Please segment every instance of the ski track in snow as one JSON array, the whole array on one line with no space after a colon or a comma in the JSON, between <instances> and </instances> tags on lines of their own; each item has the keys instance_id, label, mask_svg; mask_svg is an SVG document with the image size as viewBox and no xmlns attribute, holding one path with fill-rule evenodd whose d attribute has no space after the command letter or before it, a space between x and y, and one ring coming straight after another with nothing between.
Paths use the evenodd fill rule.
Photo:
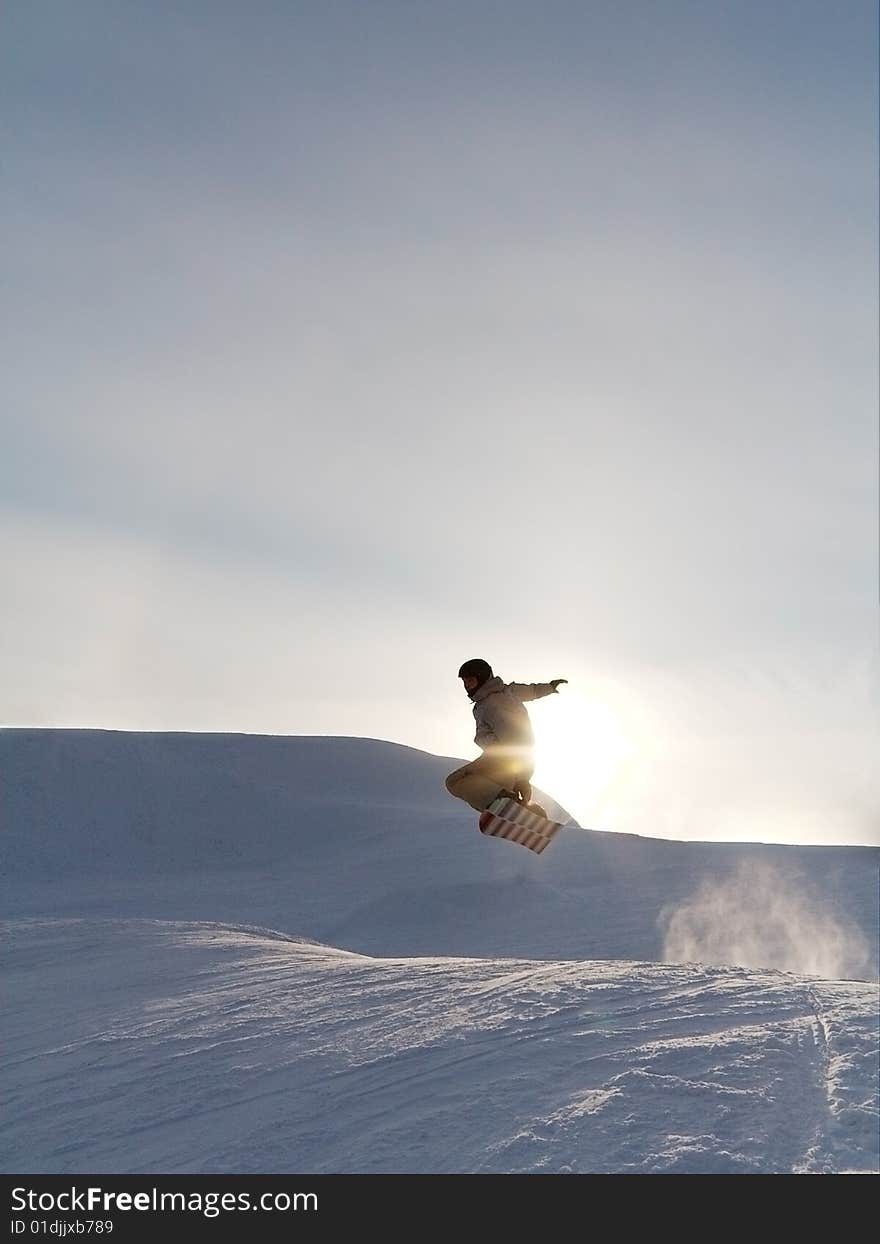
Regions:
<instances>
[{"instance_id":1,"label":"ski track in snow","mask_svg":"<svg viewBox=\"0 0 880 1244\"><path fill-rule=\"evenodd\" d=\"M606 1172L878 1171L877 990L872 984L799 978L782 972L644 962L443 958L372 958L252 926L155 920L21 919L4 925L7 962L5 1060L9 1090L0 1135L6 1172Z\"/></svg>"}]
</instances>

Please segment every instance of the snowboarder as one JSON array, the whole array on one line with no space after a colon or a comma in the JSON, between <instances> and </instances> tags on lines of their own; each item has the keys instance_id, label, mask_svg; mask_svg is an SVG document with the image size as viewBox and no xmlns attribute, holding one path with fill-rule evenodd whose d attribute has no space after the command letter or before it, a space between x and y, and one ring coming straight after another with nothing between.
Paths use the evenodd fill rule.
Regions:
<instances>
[{"instance_id":1,"label":"snowboarder","mask_svg":"<svg viewBox=\"0 0 880 1244\"><path fill-rule=\"evenodd\" d=\"M483 659L473 659L462 664L458 675L473 705L473 713L477 726L475 742L483 751L480 757L450 774L445 781L450 794L465 801L478 812L483 812L499 797L516 799L522 805L546 817L545 811L531 801L532 790L530 782L534 769L534 737L530 719L524 703L558 692L558 686L568 680L557 678L548 683L526 684L505 684Z\"/></svg>"}]
</instances>

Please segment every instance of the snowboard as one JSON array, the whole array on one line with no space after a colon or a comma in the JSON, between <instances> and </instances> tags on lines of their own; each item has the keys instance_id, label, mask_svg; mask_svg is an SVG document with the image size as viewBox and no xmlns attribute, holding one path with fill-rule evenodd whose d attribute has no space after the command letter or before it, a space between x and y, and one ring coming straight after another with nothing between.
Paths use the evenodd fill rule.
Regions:
<instances>
[{"instance_id":1,"label":"snowboard","mask_svg":"<svg viewBox=\"0 0 880 1244\"><path fill-rule=\"evenodd\" d=\"M504 838L523 846L537 854L543 853L564 826L530 810L514 799L499 796L480 814L479 823L480 832L488 836Z\"/></svg>"}]
</instances>

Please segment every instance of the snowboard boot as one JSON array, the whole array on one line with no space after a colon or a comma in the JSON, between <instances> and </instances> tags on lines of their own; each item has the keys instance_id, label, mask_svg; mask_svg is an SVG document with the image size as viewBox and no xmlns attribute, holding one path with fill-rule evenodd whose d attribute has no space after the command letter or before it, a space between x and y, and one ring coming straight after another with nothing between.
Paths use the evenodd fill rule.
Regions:
<instances>
[{"instance_id":1,"label":"snowboard boot","mask_svg":"<svg viewBox=\"0 0 880 1244\"><path fill-rule=\"evenodd\" d=\"M492 809L495 804L502 800L512 800L515 804L518 800L515 792L506 788L502 788L493 798L487 807L480 813L479 822L479 827L481 831L485 831L492 822L495 814Z\"/></svg>"}]
</instances>

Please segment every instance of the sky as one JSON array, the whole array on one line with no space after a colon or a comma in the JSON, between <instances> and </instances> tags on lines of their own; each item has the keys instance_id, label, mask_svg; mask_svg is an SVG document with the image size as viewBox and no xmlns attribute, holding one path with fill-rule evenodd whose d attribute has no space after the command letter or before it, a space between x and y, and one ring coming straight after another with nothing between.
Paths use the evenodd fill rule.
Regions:
<instances>
[{"instance_id":1,"label":"sky","mask_svg":"<svg viewBox=\"0 0 880 1244\"><path fill-rule=\"evenodd\" d=\"M5 1172L159 1172L770 1173L879 1172L877 849L672 842L565 827L542 854L479 833L465 805L450 805L442 786L443 758L366 740L64 732L2 731L0 756L9 787L10 828L2 843L4 1109L0 1118L0 1164Z\"/></svg>"},{"instance_id":2,"label":"sky","mask_svg":"<svg viewBox=\"0 0 880 1244\"><path fill-rule=\"evenodd\" d=\"M4 7L0 60L4 260L2 541L7 600L1 623L2 724L370 736L465 759L475 753L470 706L455 675L463 660L480 655L507 681L570 680L558 697L534 705L539 783L592 827L687 839L870 843L880 842L877 459L877 16L874 2L642 0L436 3L77 3L12 0Z\"/></svg>"}]
</instances>

